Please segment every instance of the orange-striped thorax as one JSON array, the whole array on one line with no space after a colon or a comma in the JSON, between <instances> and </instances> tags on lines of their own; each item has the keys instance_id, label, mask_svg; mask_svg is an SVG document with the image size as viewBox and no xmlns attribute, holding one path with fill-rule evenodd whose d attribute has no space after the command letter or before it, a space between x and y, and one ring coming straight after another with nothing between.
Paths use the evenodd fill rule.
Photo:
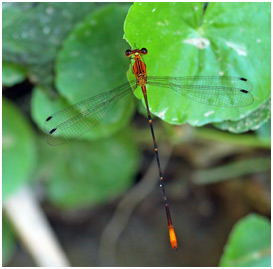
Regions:
<instances>
[{"instance_id":1,"label":"orange-striped thorax","mask_svg":"<svg viewBox=\"0 0 273 269\"><path fill-rule=\"evenodd\" d=\"M148 49L142 48L141 50L137 49L133 50L126 50L125 54L128 58L129 57L135 61L133 67L133 72L135 76L137 81L137 85L143 87L148 83L147 80L147 74L146 65L142 60L142 55L146 55L148 53L147 50Z\"/></svg>"}]
</instances>

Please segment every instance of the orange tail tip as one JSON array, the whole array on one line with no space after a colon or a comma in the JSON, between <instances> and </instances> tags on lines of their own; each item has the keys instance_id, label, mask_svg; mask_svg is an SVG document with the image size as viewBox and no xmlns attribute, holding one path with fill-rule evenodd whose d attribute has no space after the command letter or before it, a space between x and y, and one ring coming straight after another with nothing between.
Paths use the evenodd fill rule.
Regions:
<instances>
[{"instance_id":1,"label":"orange tail tip","mask_svg":"<svg viewBox=\"0 0 273 269\"><path fill-rule=\"evenodd\" d=\"M173 251L177 251L178 250L178 246L176 237L175 232L173 226L169 226L169 233L170 243Z\"/></svg>"}]
</instances>

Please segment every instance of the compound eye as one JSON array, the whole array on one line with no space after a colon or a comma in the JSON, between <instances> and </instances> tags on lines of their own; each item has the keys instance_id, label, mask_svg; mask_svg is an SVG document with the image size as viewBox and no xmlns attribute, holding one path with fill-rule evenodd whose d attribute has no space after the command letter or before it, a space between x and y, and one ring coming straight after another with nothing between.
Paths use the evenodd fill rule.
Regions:
<instances>
[{"instance_id":1,"label":"compound eye","mask_svg":"<svg viewBox=\"0 0 273 269\"><path fill-rule=\"evenodd\" d=\"M147 49L146 48L142 48L141 51L144 55L148 53Z\"/></svg>"},{"instance_id":2,"label":"compound eye","mask_svg":"<svg viewBox=\"0 0 273 269\"><path fill-rule=\"evenodd\" d=\"M132 51L128 49L128 50L125 51L125 56L129 57L131 55Z\"/></svg>"}]
</instances>

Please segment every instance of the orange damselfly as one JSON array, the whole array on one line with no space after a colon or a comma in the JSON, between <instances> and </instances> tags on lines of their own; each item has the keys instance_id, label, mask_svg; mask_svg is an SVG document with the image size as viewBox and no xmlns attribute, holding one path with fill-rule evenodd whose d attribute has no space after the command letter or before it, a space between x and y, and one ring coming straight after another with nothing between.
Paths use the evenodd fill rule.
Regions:
<instances>
[{"instance_id":1,"label":"orange damselfly","mask_svg":"<svg viewBox=\"0 0 273 269\"><path fill-rule=\"evenodd\" d=\"M130 81L110 91L102 93L84 100L61 111L54 114L46 119L44 126L45 130L49 136L47 141L51 145L57 145L62 144L74 138L82 135L96 126L104 119L116 103L123 97L134 92L139 85L141 87L145 102L147 111L148 119L152 135L160 182L160 186L162 190L167 218L169 231L169 236L172 249L177 250L178 246L176 237L172 222L169 206L165 190L164 179L160 163L157 143L155 138L149 106L146 88L146 84L170 89L182 96L190 99L194 101L208 105L232 108L250 105L254 99L251 93L252 87L251 83L245 78L224 76L220 77L205 76L199 77L169 77L147 76L146 64L142 61L142 56L148 54L147 49L143 48L142 49L126 50L125 56L135 60L132 69L135 76L135 80Z\"/></svg>"}]
</instances>

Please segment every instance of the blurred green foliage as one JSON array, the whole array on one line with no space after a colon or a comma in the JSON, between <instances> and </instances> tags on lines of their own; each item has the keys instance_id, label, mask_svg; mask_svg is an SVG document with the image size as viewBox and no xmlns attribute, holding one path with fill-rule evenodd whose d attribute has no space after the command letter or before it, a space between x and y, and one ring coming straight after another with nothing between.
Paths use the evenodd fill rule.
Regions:
<instances>
[{"instance_id":1,"label":"blurred green foliage","mask_svg":"<svg viewBox=\"0 0 273 269\"><path fill-rule=\"evenodd\" d=\"M31 180L36 161L37 155L35 141L35 135L28 121L19 110L18 108L9 101L3 98L2 105L3 128L2 139L2 146L3 160L2 164L3 168L2 174L3 178L2 191L2 199L4 200L20 186Z\"/></svg>"},{"instance_id":2,"label":"blurred green foliage","mask_svg":"<svg viewBox=\"0 0 273 269\"><path fill-rule=\"evenodd\" d=\"M15 249L15 237L12 230L10 225L9 224L5 219L3 215L2 220L2 265L5 265L10 260Z\"/></svg>"},{"instance_id":3,"label":"blurred green foliage","mask_svg":"<svg viewBox=\"0 0 273 269\"><path fill-rule=\"evenodd\" d=\"M129 96L120 101L103 124L77 141L58 147L49 147L46 143L46 137L31 125L31 120L42 130L44 120L51 114L83 99L111 89L127 81L126 73L129 64L123 52L129 47L123 37L134 47L147 47L149 53L145 58L149 75L169 76L220 75L247 77L253 84L253 94L256 100L251 106L238 109L217 108L193 103L166 90L148 87L151 110L155 115L172 124L181 124L187 122L197 127L212 122L218 128L235 132L244 132L262 127L261 138L266 134L269 127L262 126L270 117L270 3L210 3L204 13L204 3L138 3L132 4L60 3L3 3L2 38L3 71L2 76L4 86L13 86L28 78L35 86L31 94L31 119L25 117L22 109L3 98L3 199L31 180L44 180L47 198L56 206L66 209L95 206L121 194L130 187L138 168L140 153L132 134L129 123L136 109L135 100ZM7 233L4 238L6 247L14 240ZM3 248L3 255L9 257L8 251ZM132 72L128 70L128 76L132 78ZM223 265L227 261L223 258Z\"/></svg>"},{"instance_id":4,"label":"blurred green foliage","mask_svg":"<svg viewBox=\"0 0 273 269\"><path fill-rule=\"evenodd\" d=\"M32 3L2 3L3 13L2 40L3 60L11 63L18 63L28 68L29 76L33 82L40 83L49 86L53 84L54 80L53 72L56 55L66 35L72 30L76 23L80 21L90 12L95 8L94 3Z\"/></svg>"},{"instance_id":5,"label":"blurred green foliage","mask_svg":"<svg viewBox=\"0 0 273 269\"><path fill-rule=\"evenodd\" d=\"M252 214L240 220L234 227L230 235L222 257L220 262L220 266L229 267L271 267L271 226L269 220L256 214Z\"/></svg>"},{"instance_id":6,"label":"blurred green foliage","mask_svg":"<svg viewBox=\"0 0 273 269\"><path fill-rule=\"evenodd\" d=\"M84 207L101 203L114 198L132 185L138 164L139 152L134 142L132 142L132 136L130 130L124 130L114 136L90 142L82 141L74 141L64 145L56 147L50 147L46 144L44 138L41 142L41 152L43 157L40 161L39 166L43 174L48 180L46 187L48 198L54 204L65 209L74 209Z\"/></svg>"},{"instance_id":7,"label":"blurred green foliage","mask_svg":"<svg viewBox=\"0 0 273 269\"><path fill-rule=\"evenodd\" d=\"M26 77L27 73L25 68L19 65L11 63L4 62L2 65L2 83L4 86L8 86L10 87L14 85L23 81Z\"/></svg>"},{"instance_id":8,"label":"blurred green foliage","mask_svg":"<svg viewBox=\"0 0 273 269\"><path fill-rule=\"evenodd\" d=\"M118 85L123 77L126 82L127 60L124 56L124 51L127 47L126 42L122 40L123 30L123 24L129 5L110 5L98 6L93 3L47 3L23 5L19 4L4 4L5 22L3 28L3 59L10 64L21 64L28 71L29 77L37 86L32 92L31 105L31 113L34 120L41 129L46 118L54 112L91 95L95 95L101 91L110 90L114 85ZM77 142L54 148L47 146L44 137L42 141L38 140L38 165L34 168L35 161L26 157L19 167L24 167L27 171L31 170L37 175L46 176L48 197L58 205L66 208L88 206L105 200L123 191L130 186L136 172L139 156L129 128L122 130L130 120L134 111L134 99L126 98L115 108L108 120L88 136L97 141L93 143ZM20 126L26 123L19 117L13 114L4 105L3 110L7 124L4 120L4 131L9 129L8 123ZM20 169L16 169L10 164L15 160L5 153L6 170L10 169L22 182L25 177ZM15 190L18 186L16 176L7 176L4 172L4 178L14 178L3 183L5 188ZM21 147L25 144L19 140L25 137L21 133L17 142ZM33 134L26 136L34 145L35 141ZM56 81L50 79L54 78L53 68L56 62ZM28 145L28 150L24 149L28 154L32 152L33 145ZM19 160L24 153L15 149ZM55 94L52 90L56 82L56 89L61 94ZM19 120L20 124L10 119L9 115ZM102 140L103 137L108 137L113 134L117 134L109 139ZM6 142L7 150L12 151L11 146ZM8 140L8 134L4 134L4 138ZM14 79L14 83L18 83L19 79Z\"/></svg>"},{"instance_id":9,"label":"blurred green foliage","mask_svg":"<svg viewBox=\"0 0 273 269\"><path fill-rule=\"evenodd\" d=\"M271 121L269 120L258 129L257 130L256 132L258 136L259 137L263 139L266 139L270 140L271 138Z\"/></svg>"}]
</instances>

